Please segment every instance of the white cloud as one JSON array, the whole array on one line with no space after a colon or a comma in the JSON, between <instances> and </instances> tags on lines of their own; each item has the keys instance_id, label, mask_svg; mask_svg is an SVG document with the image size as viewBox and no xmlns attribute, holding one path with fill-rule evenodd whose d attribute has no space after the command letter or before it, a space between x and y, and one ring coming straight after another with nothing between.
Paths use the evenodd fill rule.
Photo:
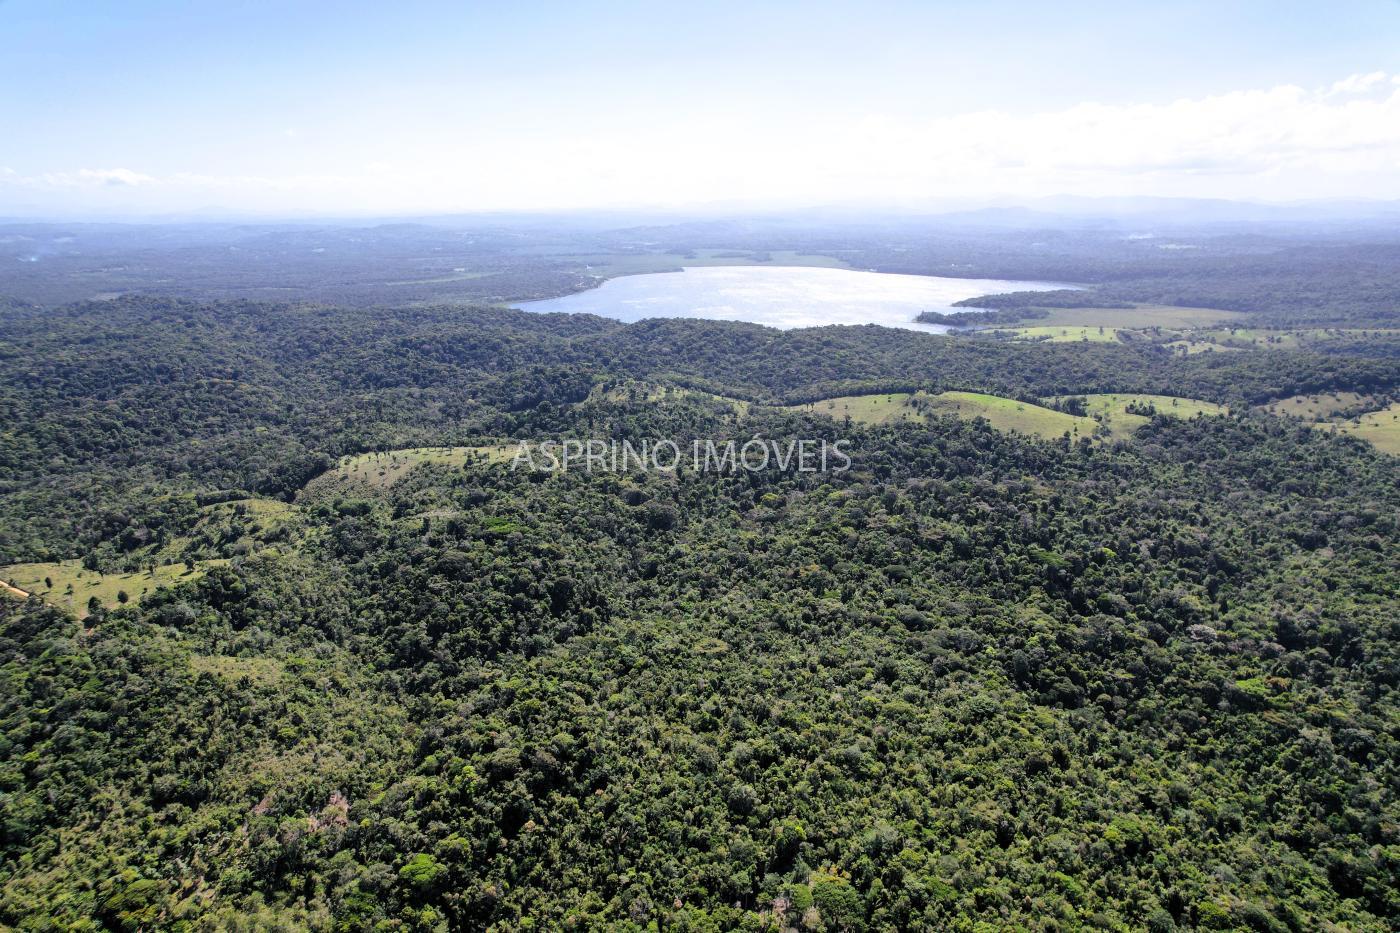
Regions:
<instances>
[{"instance_id":1,"label":"white cloud","mask_svg":"<svg viewBox=\"0 0 1400 933\"><path fill-rule=\"evenodd\" d=\"M1331 94L1346 94L1363 93L1370 90L1383 82L1387 79L1387 74L1383 71L1376 71L1365 74L1355 74L1334 83L1331 88Z\"/></svg>"},{"instance_id":2,"label":"white cloud","mask_svg":"<svg viewBox=\"0 0 1400 933\"><path fill-rule=\"evenodd\" d=\"M816 203L865 199L912 201L945 196L1146 195L1287 199L1313 197L1400 197L1400 84L1384 71L1352 75L1315 91L1289 85L1153 103L1085 103L1035 114L985 111L930 118L902 114L805 112L738 114L726 111L678 114L673 120L623 131L599 130L586 135L477 137L470 131L384 140L372 159L330 143L320 155L325 171L234 175L187 170L157 177L128 169L83 169L32 176L0 172L0 189L18 187L112 201L122 198L163 209L217 203L254 209L400 211L556 207L739 200Z\"/></svg>"},{"instance_id":3,"label":"white cloud","mask_svg":"<svg viewBox=\"0 0 1400 933\"><path fill-rule=\"evenodd\" d=\"M33 188L85 188L102 186L131 187L153 184L158 180L149 175L123 168L107 169L83 169L71 172L53 172L34 177L25 177L9 172L4 179L5 182Z\"/></svg>"}]
</instances>

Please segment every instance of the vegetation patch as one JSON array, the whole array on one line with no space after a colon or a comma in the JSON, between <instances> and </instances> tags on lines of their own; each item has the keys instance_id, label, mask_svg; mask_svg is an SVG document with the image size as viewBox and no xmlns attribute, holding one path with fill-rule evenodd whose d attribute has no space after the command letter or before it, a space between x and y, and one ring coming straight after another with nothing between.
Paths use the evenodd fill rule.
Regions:
<instances>
[{"instance_id":1,"label":"vegetation patch","mask_svg":"<svg viewBox=\"0 0 1400 933\"><path fill-rule=\"evenodd\" d=\"M782 410L820 414L839 419L849 418L852 422L868 425L876 425L894 422L923 422L926 417L912 404L916 393L885 393L835 397L795 406L787 406Z\"/></svg>"},{"instance_id":2,"label":"vegetation patch","mask_svg":"<svg viewBox=\"0 0 1400 933\"><path fill-rule=\"evenodd\" d=\"M1060 437L1067 432L1074 436L1091 436L1098 424L1091 418L1073 415L1031 403L987 394L961 391L950 391L942 393L891 393L837 397L789 407L784 410L821 414L840 419L847 418L856 423L874 425L904 422L923 423L929 415L951 415L967 420L985 418L994 428L1052 439Z\"/></svg>"},{"instance_id":3,"label":"vegetation patch","mask_svg":"<svg viewBox=\"0 0 1400 933\"><path fill-rule=\"evenodd\" d=\"M1334 424L1336 429L1341 432L1367 441L1381 451L1392 455L1400 455L1400 403L1394 403L1383 409L1368 413L1347 421Z\"/></svg>"},{"instance_id":4,"label":"vegetation patch","mask_svg":"<svg viewBox=\"0 0 1400 933\"><path fill-rule=\"evenodd\" d=\"M1087 415L1097 421L1114 437L1127 438L1156 416L1188 418L1198 415L1228 415L1226 407L1209 402L1176 396L1142 394L1090 394L1077 396L1062 396L1046 400L1054 408L1073 414Z\"/></svg>"},{"instance_id":5,"label":"vegetation patch","mask_svg":"<svg viewBox=\"0 0 1400 933\"><path fill-rule=\"evenodd\" d=\"M208 673L228 683L237 684L245 678L257 686L272 686L280 679L285 669L284 663L277 658L265 657L236 657L223 655L195 654L190 657L190 667L196 674Z\"/></svg>"},{"instance_id":6,"label":"vegetation patch","mask_svg":"<svg viewBox=\"0 0 1400 933\"><path fill-rule=\"evenodd\" d=\"M16 564L0 569L0 577L12 586L83 618L95 607L114 608L125 603L139 601L141 597L157 589L199 579L210 567L228 563L226 559L194 561L192 567L183 563L155 566L139 572L106 574L83 567L79 561Z\"/></svg>"},{"instance_id":7,"label":"vegetation patch","mask_svg":"<svg viewBox=\"0 0 1400 933\"><path fill-rule=\"evenodd\" d=\"M916 400L915 404L924 410L938 414L952 414L967 420L984 417L994 428L1052 439L1061 437L1068 433L1072 438L1091 437L1098 425L1092 418L1073 415L1035 404L988 394L958 391L950 391L935 395L928 395Z\"/></svg>"},{"instance_id":8,"label":"vegetation patch","mask_svg":"<svg viewBox=\"0 0 1400 933\"><path fill-rule=\"evenodd\" d=\"M376 495L392 487L416 468L425 464L460 467L473 463L489 464L509 461L516 455L517 447L509 442L488 446L441 447L420 447L368 453L344 457L337 466L314 478L298 494L298 501L326 500L338 497Z\"/></svg>"},{"instance_id":9,"label":"vegetation patch","mask_svg":"<svg viewBox=\"0 0 1400 933\"><path fill-rule=\"evenodd\" d=\"M1220 352L1242 352L1244 347L1222 346L1206 340L1201 340L1188 337L1184 337L1161 344L1173 351L1187 356L1201 353Z\"/></svg>"},{"instance_id":10,"label":"vegetation patch","mask_svg":"<svg viewBox=\"0 0 1400 933\"><path fill-rule=\"evenodd\" d=\"M1379 407L1381 401L1374 396L1348 391L1333 391L1335 392L1297 395L1273 401L1257 407L1270 414L1300 418L1309 421L1324 421L1351 410Z\"/></svg>"},{"instance_id":11,"label":"vegetation patch","mask_svg":"<svg viewBox=\"0 0 1400 933\"><path fill-rule=\"evenodd\" d=\"M1243 320L1248 316L1240 312L1215 308L1185 307L1157 304L1140 304L1128 309L1057 309L1043 322L1049 325L1059 325L1114 326L1123 329L1168 328L1187 328Z\"/></svg>"},{"instance_id":12,"label":"vegetation patch","mask_svg":"<svg viewBox=\"0 0 1400 933\"><path fill-rule=\"evenodd\" d=\"M1260 405L1257 409L1277 416L1297 418L1318 426L1365 440L1384 453L1400 455L1400 401L1387 405L1385 396L1346 391L1296 395Z\"/></svg>"},{"instance_id":13,"label":"vegetation patch","mask_svg":"<svg viewBox=\"0 0 1400 933\"><path fill-rule=\"evenodd\" d=\"M619 404L662 404L691 401L727 406L735 416L742 417L749 413L750 403L746 400L666 383L643 380L627 380L619 383L599 385L592 390L585 402L603 402Z\"/></svg>"},{"instance_id":14,"label":"vegetation patch","mask_svg":"<svg viewBox=\"0 0 1400 933\"><path fill-rule=\"evenodd\" d=\"M1383 329L1330 328L1277 329L1245 327L1199 329L1190 335L1195 340L1209 342L1218 346L1237 349L1305 349L1313 345L1361 338L1394 336L1398 331Z\"/></svg>"},{"instance_id":15,"label":"vegetation patch","mask_svg":"<svg viewBox=\"0 0 1400 933\"><path fill-rule=\"evenodd\" d=\"M1244 320L1248 316L1239 312L1211 308L1179 307L1156 304L1140 304L1130 307L1033 307L1034 327L1115 328L1122 330L1138 330L1152 328L1177 329L1193 328Z\"/></svg>"},{"instance_id":16,"label":"vegetation patch","mask_svg":"<svg viewBox=\"0 0 1400 933\"><path fill-rule=\"evenodd\" d=\"M1001 331L1013 335L1015 339L1054 342L1115 342L1119 340L1120 328L1100 325L1091 326L1046 325L1015 328Z\"/></svg>"}]
</instances>

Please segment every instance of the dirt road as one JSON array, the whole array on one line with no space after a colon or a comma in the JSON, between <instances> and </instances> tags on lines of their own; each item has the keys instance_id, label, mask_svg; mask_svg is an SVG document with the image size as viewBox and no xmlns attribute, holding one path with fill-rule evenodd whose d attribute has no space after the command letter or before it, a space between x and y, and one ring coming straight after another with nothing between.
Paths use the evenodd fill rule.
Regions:
<instances>
[{"instance_id":1,"label":"dirt road","mask_svg":"<svg viewBox=\"0 0 1400 933\"><path fill-rule=\"evenodd\" d=\"M0 581L0 591L21 599L27 599L31 594L23 590L2 581Z\"/></svg>"}]
</instances>

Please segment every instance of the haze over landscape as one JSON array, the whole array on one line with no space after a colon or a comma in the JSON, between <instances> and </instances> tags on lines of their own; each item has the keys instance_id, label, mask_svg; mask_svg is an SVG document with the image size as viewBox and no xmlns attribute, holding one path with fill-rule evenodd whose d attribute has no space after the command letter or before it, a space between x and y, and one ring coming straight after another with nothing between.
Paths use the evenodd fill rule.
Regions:
<instances>
[{"instance_id":1,"label":"haze over landscape","mask_svg":"<svg viewBox=\"0 0 1400 933\"><path fill-rule=\"evenodd\" d=\"M531 3L0 2L0 931L660 931L773 933L1187 931L1388 933L1400 928L1400 2L1199 2Z\"/></svg>"}]
</instances>

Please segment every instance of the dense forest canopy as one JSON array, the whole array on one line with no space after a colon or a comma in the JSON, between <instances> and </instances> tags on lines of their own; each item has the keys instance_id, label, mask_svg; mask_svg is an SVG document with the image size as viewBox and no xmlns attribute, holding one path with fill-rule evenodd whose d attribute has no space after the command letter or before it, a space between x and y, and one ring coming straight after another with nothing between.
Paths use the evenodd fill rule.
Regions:
<instances>
[{"instance_id":1,"label":"dense forest canopy","mask_svg":"<svg viewBox=\"0 0 1400 933\"><path fill-rule=\"evenodd\" d=\"M1184 395L1243 407L1303 393L1337 390L1384 391L1400 385L1400 360L1343 354L1294 353L1285 367L1267 354L1175 356L1125 345L1039 346L979 343L872 327L835 327L783 332L746 324L664 319L625 325L599 318L451 307L358 310L243 303L207 305L168 299L133 298L65 307L7 312L8 338L0 364L11 427L0 440L0 489L24 506L28 519L0 527L0 561L76 557L106 536L127 510L151 510L153 489L165 483L181 489L234 488L285 499L343 453L522 435L553 411L585 398L596 381L612 376L658 378L760 403L789 404L854 392L914 388L970 388L1029 399L1080 392L1126 391Z\"/></svg>"},{"instance_id":2,"label":"dense forest canopy","mask_svg":"<svg viewBox=\"0 0 1400 933\"><path fill-rule=\"evenodd\" d=\"M1116 231L971 229L946 231L800 229L758 221L660 227L463 230L403 224L364 239L319 228L144 231L74 228L81 250L43 227L18 232L46 249L0 278L0 576L0 675L0 925L20 929L968 930L1393 930L1400 921L1400 459L1384 451L1400 380L1395 243L1370 230L1371 245L1273 231L1171 231L1203 249L1165 251ZM780 331L742 323L533 314L491 304L590 285L603 257L670 257L705 249L837 255L860 267L1048 279L1093 287L982 301L1011 323L1023 308L1121 313L1142 303L1242 311L1270 335L1191 354L1144 336L1048 343L846 326ZM511 445L560 438L847 442L850 471L512 470ZM132 265L92 277L79 295L80 272L122 254ZM1321 321L1336 332L1276 336Z\"/></svg>"}]
</instances>

